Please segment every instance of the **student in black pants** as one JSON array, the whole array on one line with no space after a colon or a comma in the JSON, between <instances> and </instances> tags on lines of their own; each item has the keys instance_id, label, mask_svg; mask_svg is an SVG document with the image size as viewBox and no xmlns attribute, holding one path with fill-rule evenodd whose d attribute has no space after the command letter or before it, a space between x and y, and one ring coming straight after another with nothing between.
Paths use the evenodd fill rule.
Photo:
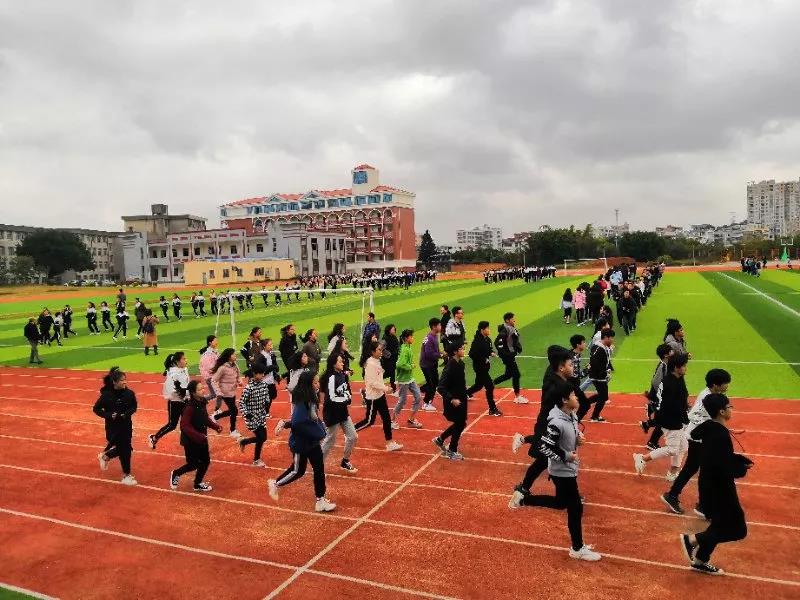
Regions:
<instances>
[{"instance_id":1,"label":"student in black pants","mask_svg":"<svg viewBox=\"0 0 800 600\"><path fill-rule=\"evenodd\" d=\"M159 299L159 305L162 311L163 317L165 321L169 321L168 311L169 309L169 303L163 294Z\"/></svg>"},{"instance_id":2,"label":"student in black pants","mask_svg":"<svg viewBox=\"0 0 800 600\"><path fill-rule=\"evenodd\" d=\"M176 428L185 405L186 399L186 391L190 382L187 368L187 360L184 352L177 352L167 356L164 363L165 369L165 381L162 390L162 394L167 403L168 422L156 433L148 436L148 446L154 450L159 439Z\"/></svg>"},{"instance_id":3,"label":"student in black pants","mask_svg":"<svg viewBox=\"0 0 800 600\"><path fill-rule=\"evenodd\" d=\"M558 385L569 382L573 375L573 365L571 352L565 348L558 346L551 346L548 350L549 367L545 374L542 387L542 400L536 422L534 423L533 435L524 437L518 433L514 434L512 444L512 450L516 453L523 443L531 443L528 453L534 460L527 470L521 483L515 487L515 491L527 496L534 482L547 468L547 456L541 453L540 444L542 436L546 433L549 413L557 402L557 393L554 391Z\"/></svg>"},{"instance_id":4,"label":"student in black pants","mask_svg":"<svg viewBox=\"0 0 800 600\"><path fill-rule=\"evenodd\" d=\"M700 392L688 414L689 423L685 428L684 432L688 440L688 451L682 467L677 477L673 482L669 491L662 495L661 499L674 514L684 514L679 501L680 494L688 482L699 470L702 450L701 442L691 438L692 431L700 425L711 418L704 406L703 401L709 394L725 394L731 381L731 375L724 369L712 369L705 375L706 388ZM699 517L705 518L702 495L694 511Z\"/></svg>"},{"instance_id":5,"label":"student in black pants","mask_svg":"<svg viewBox=\"0 0 800 600\"><path fill-rule=\"evenodd\" d=\"M240 438L238 442L241 452L244 453L246 445L255 444L253 466L260 467L266 467L265 463L261 459L261 453L263 445L267 438L266 422L271 402L270 384L265 380L267 369L263 362L255 362L249 371L251 378L242 393L240 400L241 413L248 429L253 433L252 437Z\"/></svg>"},{"instance_id":6,"label":"student in black pants","mask_svg":"<svg viewBox=\"0 0 800 600\"><path fill-rule=\"evenodd\" d=\"M521 506L538 506L567 511L567 520L571 543L569 554L571 558L588 561L597 561L601 559L601 555L593 551L591 547L584 544L582 533L582 522L583 506L577 483L578 467L577 447L583 443L583 436L578 430L578 423L574 413L579 408L573 385L567 381L562 381L555 384L549 392L555 399L555 403L548 415L547 428L539 443L539 452L548 458L548 471L555 487L555 496L537 495L525 495L520 490L515 490L509 503L510 508L515 509Z\"/></svg>"},{"instance_id":7,"label":"student in black pants","mask_svg":"<svg viewBox=\"0 0 800 600\"><path fill-rule=\"evenodd\" d=\"M319 416L319 402L320 384L319 377L311 371L306 371L300 374L299 379L292 393L291 431L289 446L293 456L292 465L276 479L268 481L268 491L271 498L277 502L279 494L279 488L288 485L304 476L309 461L313 470L314 491L316 499L315 512L328 512L335 509L336 505L326 498L325 466L320 442L326 437L325 426Z\"/></svg>"},{"instance_id":8,"label":"student in black pants","mask_svg":"<svg viewBox=\"0 0 800 600\"><path fill-rule=\"evenodd\" d=\"M505 372L500 376L494 379L493 384L497 385L511 379L515 397L514 402L518 404L527 404L528 400L520 395L520 379L521 375L516 360L516 356L522 353L522 348L519 333L515 326L515 316L513 312L508 312L503 315L504 323L498 326L498 334L495 340L495 346L499 355L505 366Z\"/></svg>"},{"instance_id":9,"label":"student in black pants","mask_svg":"<svg viewBox=\"0 0 800 600\"><path fill-rule=\"evenodd\" d=\"M187 402L180 418L180 442L184 449L186 464L170 472L170 488L174 490L178 488L180 476L195 471L193 490L200 492L210 492L213 488L209 483L205 482L204 478L210 464L210 457L207 433L207 428L211 427L219 433L223 428L210 419L206 408L208 391L205 382L195 380L190 382L186 391L187 397Z\"/></svg>"},{"instance_id":10,"label":"student in black pants","mask_svg":"<svg viewBox=\"0 0 800 600\"><path fill-rule=\"evenodd\" d=\"M731 419L733 408L725 394L709 394L702 402L710 418L692 431L692 439L701 442L699 485L709 525L705 531L693 535L684 533L680 537L681 547L692 568L703 573L717 575L724 574L723 570L709 563L712 554L718 544L743 539L748 535L745 515L739 502L735 479L744 477L754 463L744 456L734 453L730 432L726 423Z\"/></svg>"},{"instance_id":11,"label":"student in black pants","mask_svg":"<svg viewBox=\"0 0 800 600\"><path fill-rule=\"evenodd\" d=\"M102 324L105 331L111 330L112 331L114 330L114 326L111 320L110 315L111 311L106 301L102 301L101 304L100 310L102 317Z\"/></svg>"},{"instance_id":12,"label":"student in black pants","mask_svg":"<svg viewBox=\"0 0 800 600\"><path fill-rule=\"evenodd\" d=\"M65 305L65 307L62 312L63 321L64 329L64 339L68 338L70 333L71 334L77 337L77 333L72 329L73 311L69 305Z\"/></svg>"},{"instance_id":13,"label":"student in black pants","mask_svg":"<svg viewBox=\"0 0 800 600\"><path fill-rule=\"evenodd\" d=\"M472 396L480 390L485 389L487 403L489 408L488 415L498 417L502 416L494 400L494 384L490 375L490 359L495 356L490 335L489 321L480 321L469 351L469 356L472 360L475 377L475 383L467 391L467 397Z\"/></svg>"},{"instance_id":14,"label":"student in black pants","mask_svg":"<svg viewBox=\"0 0 800 600\"><path fill-rule=\"evenodd\" d=\"M380 359L381 365L384 370L384 376L389 378L391 388L392 392L396 392L397 388L395 380L396 374L396 364L400 348L400 343L395 325L389 323L384 330L383 341L383 352ZM364 343L368 343L367 339Z\"/></svg>"},{"instance_id":15,"label":"student in black pants","mask_svg":"<svg viewBox=\"0 0 800 600\"><path fill-rule=\"evenodd\" d=\"M423 343L420 353L419 364L425 379L425 383L422 390L424 392L423 405L422 409L426 411L434 411L436 410L432 403L439 384L439 379L438 362L443 356L439 348L439 335L441 331L441 323L439 319L434 317L429 320L429 326L430 330Z\"/></svg>"},{"instance_id":16,"label":"student in black pants","mask_svg":"<svg viewBox=\"0 0 800 600\"><path fill-rule=\"evenodd\" d=\"M117 324L117 328L112 337L112 341L116 341L118 336L120 332L122 332L123 338L127 338L127 322L130 318L127 312L124 307L119 309L116 315Z\"/></svg>"},{"instance_id":17,"label":"student in black pants","mask_svg":"<svg viewBox=\"0 0 800 600\"><path fill-rule=\"evenodd\" d=\"M467 414L467 391L466 386L464 358L465 352L464 346L458 341L452 341L449 346L451 354L447 364L444 368L438 390L443 399L443 410L445 418L452 424L432 440L433 444L442 451L445 457L451 460L464 460L463 456L458 450L460 437L466 427ZM444 441L450 439L449 447L445 448Z\"/></svg>"},{"instance_id":18,"label":"student in black pants","mask_svg":"<svg viewBox=\"0 0 800 600\"><path fill-rule=\"evenodd\" d=\"M366 409L364 419L354 425L357 432L374 425L377 415L380 414L386 443L386 448L390 451L399 450L402 446L393 441L391 424L392 420L386 398L386 393L391 391L391 387L385 385L383 368L380 361L383 351L382 345L378 342L373 340L366 343L359 362L364 372L364 401Z\"/></svg>"},{"instance_id":19,"label":"student in black pants","mask_svg":"<svg viewBox=\"0 0 800 600\"><path fill-rule=\"evenodd\" d=\"M132 415L137 411L137 402L134 392L127 387L126 375L116 367L112 367L108 374L104 377L100 395L93 408L94 413L105 420L105 430L107 442L105 449L98 456L99 463L102 470L107 470L109 461L118 457L121 465L123 475L121 483L131 486L138 484L131 472L132 436Z\"/></svg>"},{"instance_id":20,"label":"student in black pants","mask_svg":"<svg viewBox=\"0 0 800 600\"><path fill-rule=\"evenodd\" d=\"M89 302L87 308L86 316L87 320L87 324L90 335L99 335L99 329L97 325L97 310L95 305L93 302Z\"/></svg>"},{"instance_id":21,"label":"student in black pants","mask_svg":"<svg viewBox=\"0 0 800 600\"><path fill-rule=\"evenodd\" d=\"M611 347L614 341L615 333L613 329L602 329L600 340L592 345L590 349L589 377L597 392L587 399L587 403L578 410L578 419L582 420L588 410L589 405L594 405L591 417L591 422L602 422L606 420L600 415L608 399L608 385L610 378L610 372L614 370L610 359Z\"/></svg>"}]
</instances>

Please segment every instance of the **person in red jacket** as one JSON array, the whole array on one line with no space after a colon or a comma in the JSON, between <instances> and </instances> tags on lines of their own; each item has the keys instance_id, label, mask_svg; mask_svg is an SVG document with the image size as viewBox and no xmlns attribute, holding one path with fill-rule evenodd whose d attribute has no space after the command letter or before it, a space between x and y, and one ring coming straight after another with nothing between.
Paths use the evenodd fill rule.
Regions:
<instances>
[{"instance_id":1,"label":"person in red jacket","mask_svg":"<svg viewBox=\"0 0 800 600\"><path fill-rule=\"evenodd\" d=\"M210 457L207 430L210 427L218 432L222 432L222 427L210 419L206 408L208 391L205 383L195 380L190 382L186 391L188 400L180 419L180 442L184 449L186 464L170 473L170 486L173 490L178 488L180 476L195 470L194 491L203 492L211 492L212 486L203 480L210 464Z\"/></svg>"}]
</instances>

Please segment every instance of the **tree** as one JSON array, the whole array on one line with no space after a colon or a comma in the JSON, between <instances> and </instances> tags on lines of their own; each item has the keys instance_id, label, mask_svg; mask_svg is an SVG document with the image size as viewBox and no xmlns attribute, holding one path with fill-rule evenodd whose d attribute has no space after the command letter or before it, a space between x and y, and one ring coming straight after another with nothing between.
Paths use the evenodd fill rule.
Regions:
<instances>
[{"instance_id":1,"label":"tree","mask_svg":"<svg viewBox=\"0 0 800 600\"><path fill-rule=\"evenodd\" d=\"M632 257L638 261L650 261L655 259L659 256L665 254L666 244L665 239L654 232L640 231L633 231L635 232L625 233L619 238L620 250L621 255Z\"/></svg>"},{"instance_id":2,"label":"tree","mask_svg":"<svg viewBox=\"0 0 800 600\"><path fill-rule=\"evenodd\" d=\"M34 260L36 265L47 272L48 278L52 278L68 270L81 271L93 269L94 263L89 251L76 234L69 232L55 230L57 231L38 231L28 235L22 243L17 246L17 255L29 256Z\"/></svg>"},{"instance_id":3,"label":"tree","mask_svg":"<svg viewBox=\"0 0 800 600\"><path fill-rule=\"evenodd\" d=\"M426 268L430 267L431 260L436 253L436 246L428 230L427 229L423 235L422 235L420 247L418 253L418 259Z\"/></svg>"},{"instance_id":4,"label":"tree","mask_svg":"<svg viewBox=\"0 0 800 600\"><path fill-rule=\"evenodd\" d=\"M28 283L37 276L35 260L32 257L23 255L18 255L9 260L8 278L20 283Z\"/></svg>"}]
</instances>

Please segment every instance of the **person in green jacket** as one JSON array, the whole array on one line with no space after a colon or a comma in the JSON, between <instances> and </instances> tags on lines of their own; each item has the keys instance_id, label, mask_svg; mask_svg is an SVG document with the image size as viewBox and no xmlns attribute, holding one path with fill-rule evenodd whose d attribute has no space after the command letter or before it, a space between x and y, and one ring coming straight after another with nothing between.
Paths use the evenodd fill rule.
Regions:
<instances>
[{"instance_id":1,"label":"person in green jacket","mask_svg":"<svg viewBox=\"0 0 800 600\"><path fill-rule=\"evenodd\" d=\"M398 387L398 401L394 408L391 425L392 429L399 429L398 417L406 402L408 392L412 392L413 400L410 416L407 421L408 426L417 429L424 427L415 417L421 405L421 394L420 389L414 378L414 371L415 367L412 348L413 340L413 330L406 329L401 332L401 344L396 366L396 383Z\"/></svg>"}]
</instances>

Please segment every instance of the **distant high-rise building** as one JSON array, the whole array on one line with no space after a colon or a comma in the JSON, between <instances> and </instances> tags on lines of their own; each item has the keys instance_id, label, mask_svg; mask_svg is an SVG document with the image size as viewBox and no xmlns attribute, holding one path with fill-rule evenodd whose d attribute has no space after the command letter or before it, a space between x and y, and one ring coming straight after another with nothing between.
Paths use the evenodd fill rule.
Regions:
<instances>
[{"instance_id":1,"label":"distant high-rise building","mask_svg":"<svg viewBox=\"0 0 800 600\"><path fill-rule=\"evenodd\" d=\"M772 180L757 182L749 182L747 186L747 221L750 229L767 231L769 238L793 235L800 232L800 177L798 181L776 182Z\"/></svg>"},{"instance_id":2,"label":"distant high-rise building","mask_svg":"<svg viewBox=\"0 0 800 600\"><path fill-rule=\"evenodd\" d=\"M456 230L456 245L458 250L466 250L482 248L502 249L503 241L502 228L491 227L485 224L481 227L477 227L467 230Z\"/></svg>"}]
</instances>

